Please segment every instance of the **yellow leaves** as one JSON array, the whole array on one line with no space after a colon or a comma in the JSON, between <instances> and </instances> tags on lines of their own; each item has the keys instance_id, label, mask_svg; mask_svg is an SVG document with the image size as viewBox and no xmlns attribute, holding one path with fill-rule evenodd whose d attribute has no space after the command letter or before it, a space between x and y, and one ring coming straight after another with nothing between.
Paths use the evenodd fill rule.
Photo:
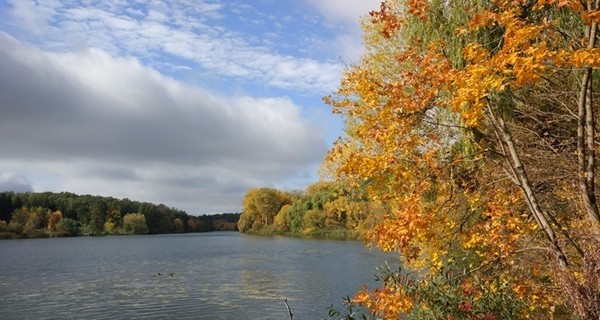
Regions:
<instances>
[{"instance_id":1,"label":"yellow leaves","mask_svg":"<svg viewBox=\"0 0 600 320\"><path fill-rule=\"evenodd\" d=\"M486 61L489 57L489 52L479 44L477 43L472 43L468 45L467 45L465 49L463 50L463 54L466 60L472 62L476 63Z\"/></svg>"},{"instance_id":2,"label":"yellow leaves","mask_svg":"<svg viewBox=\"0 0 600 320\"><path fill-rule=\"evenodd\" d=\"M573 52L570 59L570 63L576 67L580 68L600 67L600 48L593 48L591 49L583 49Z\"/></svg>"},{"instance_id":3,"label":"yellow leaves","mask_svg":"<svg viewBox=\"0 0 600 320\"><path fill-rule=\"evenodd\" d=\"M466 13L473 18L451 26L449 34L455 30L463 37L450 48L442 42L431 42L425 35L402 38L408 23L417 23L429 33L427 22L404 16L401 7L423 17L433 17L433 12L418 11L417 1L403 2L386 1L380 13L371 15L379 21L367 33L377 35L360 64L346 71L337 96L325 98L334 109L347 117L346 138L338 142L328 157L328 161L336 161L337 176L366 186L371 198L384 201L392 207L391 212L371 230L368 238L384 251L399 251L411 266L423 266L419 270L440 268L444 264L461 264L463 256L474 261L464 262L465 268L473 270L499 263L508 270L527 273L529 260L535 260L539 254L526 251L537 244L536 224L525 214L527 207L519 191L503 180L499 160L486 158L489 145L487 139L479 139L476 134L494 134L485 118L487 105L497 102L498 98L526 92L564 69L600 67L600 49L580 49L586 37L569 39L572 30L559 30L566 26L583 25L563 18L599 21L600 12L583 10L575 1L539 0L533 12L527 1L493 0L487 9ZM365 290L355 297L356 301L386 316L411 306L401 293L385 286L379 291L369 292ZM519 296L545 299L532 284L517 281L512 288ZM573 202L575 193L569 185L551 195ZM459 142L465 140L472 141L468 153ZM462 53L461 58L447 58L447 52ZM512 115L510 98L502 108ZM568 10L582 10L574 14L555 14ZM449 247L461 252L452 257ZM548 274L536 274L531 277L545 278Z\"/></svg>"},{"instance_id":4,"label":"yellow leaves","mask_svg":"<svg viewBox=\"0 0 600 320\"><path fill-rule=\"evenodd\" d=\"M471 235L465 243L464 241L463 247L466 249L472 249L472 248L480 246L484 241L485 240L485 236L481 234L477 233Z\"/></svg>"},{"instance_id":5,"label":"yellow leaves","mask_svg":"<svg viewBox=\"0 0 600 320\"><path fill-rule=\"evenodd\" d=\"M520 9L512 7L511 3L498 1L501 10L497 12L481 11L474 16L470 24L470 28L479 28L495 26L505 29L502 40L498 45L491 50L481 43L475 42L468 43L463 50L463 55L467 63L463 70L455 74L453 81L453 86L451 102L452 110L460 113L463 120L467 126L477 126L481 118L483 109L487 103L487 98L493 93L502 91L507 88L516 89L535 83L556 68L580 68L586 66L596 67L600 65L600 55L598 49L571 51L560 49L555 49L556 27L546 19L541 19L540 24L530 23L522 19Z\"/></svg>"},{"instance_id":6,"label":"yellow leaves","mask_svg":"<svg viewBox=\"0 0 600 320\"><path fill-rule=\"evenodd\" d=\"M463 117L468 124L472 125L477 123L476 116L490 93L504 90L506 87L517 88L537 82L553 68L572 68L595 67L600 66L600 51L596 49L581 49L572 51L563 49L551 49L557 46L554 39L562 37L556 33L556 26L554 22L549 22L547 18L541 19L539 23L533 23L523 20L521 9L512 2L508 1L494 1L500 8L496 11L482 10L474 15L469 25L469 29L489 28L496 26L504 29L501 45L495 48L493 54L481 44L476 42L468 43L463 50L463 55L468 64L460 75L462 79L455 80L456 93L453 97L453 110L457 112L467 112ZM600 10L583 11L579 1L539 1L536 5L537 10L547 5L555 5L561 8L567 8L576 12L582 11L582 19L587 22L592 21L600 21ZM461 34L467 33L467 28L458 28ZM495 75L493 80L487 81L486 77Z\"/></svg>"},{"instance_id":7,"label":"yellow leaves","mask_svg":"<svg viewBox=\"0 0 600 320\"><path fill-rule=\"evenodd\" d=\"M381 288L376 289L371 293L365 286L352 298L352 302L366 307L376 315L388 319L395 319L399 317L401 313L405 313L413 308L413 303L411 298L401 287L390 284L386 284Z\"/></svg>"}]
</instances>

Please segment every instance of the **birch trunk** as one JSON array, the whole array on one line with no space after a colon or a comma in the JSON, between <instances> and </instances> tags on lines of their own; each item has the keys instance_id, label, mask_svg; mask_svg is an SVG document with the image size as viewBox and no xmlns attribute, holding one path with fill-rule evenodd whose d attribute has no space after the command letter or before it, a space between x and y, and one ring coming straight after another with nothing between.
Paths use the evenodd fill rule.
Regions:
<instances>
[{"instance_id":1,"label":"birch trunk","mask_svg":"<svg viewBox=\"0 0 600 320\"><path fill-rule=\"evenodd\" d=\"M587 68L582 76L581 87L578 99L578 120L577 143L578 166L579 176L579 185L584 209L587 213L595 233L600 235L600 215L596 199L595 190L595 170L596 166L595 159L595 123L592 93L592 68ZM596 44L597 30L597 22L592 22L587 32L589 38L588 45L589 49L594 48ZM593 10L599 7L600 0L596 0L595 3L589 3L588 10Z\"/></svg>"},{"instance_id":2,"label":"birch trunk","mask_svg":"<svg viewBox=\"0 0 600 320\"><path fill-rule=\"evenodd\" d=\"M505 145L508 152L506 159L509 163L516 175L517 181L519 186L522 190L531 212L540 228L552 244L552 248L558 259L561 266L568 267L568 260L562 248L558 242L557 236L547 218L547 213L545 213L541 207L533 189L525 168L517 151L511 134L503 118L495 114L491 106L488 106L491 121L500 134L501 144Z\"/></svg>"}]
</instances>

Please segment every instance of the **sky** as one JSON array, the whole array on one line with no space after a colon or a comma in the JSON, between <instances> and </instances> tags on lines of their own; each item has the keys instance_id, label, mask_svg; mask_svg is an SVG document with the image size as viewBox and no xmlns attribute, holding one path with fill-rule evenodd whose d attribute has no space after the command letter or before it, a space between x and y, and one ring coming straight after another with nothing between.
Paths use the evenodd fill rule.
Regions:
<instances>
[{"instance_id":1,"label":"sky","mask_svg":"<svg viewBox=\"0 0 600 320\"><path fill-rule=\"evenodd\" d=\"M342 134L343 120L331 113L321 98L335 91L345 66L358 61L362 49L359 22L361 17L378 8L379 0L101 0L0 0L0 191L35 192L67 192L107 196L163 204L195 215L228 212L241 212L243 196L249 188L269 187L281 190L299 190L318 180L317 169L334 140Z\"/></svg>"}]
</instances>

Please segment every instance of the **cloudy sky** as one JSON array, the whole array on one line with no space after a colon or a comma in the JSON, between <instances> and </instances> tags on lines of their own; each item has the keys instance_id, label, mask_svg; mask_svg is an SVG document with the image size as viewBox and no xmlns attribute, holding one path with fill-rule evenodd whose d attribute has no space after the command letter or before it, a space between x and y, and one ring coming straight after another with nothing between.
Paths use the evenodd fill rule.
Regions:
<instances>
[{"instance_id":1,"label":"cloudy sky","mask_svg":"<svg viewBox=\"0 0 600 320\"><path fill-rule=\"evenodd\" d=\"M361 49L359 17L378 7L378 0L102 0L0 0L0 190L68 192L110 196L164 204L195 214L240 211L243 194L251 187L272 187L284 190L301 189L317 180L316 169L333 141L341 134L341 119L332 115L320 98L336 89L343 66L358 59Z\"/></svg>"}]
</instances>

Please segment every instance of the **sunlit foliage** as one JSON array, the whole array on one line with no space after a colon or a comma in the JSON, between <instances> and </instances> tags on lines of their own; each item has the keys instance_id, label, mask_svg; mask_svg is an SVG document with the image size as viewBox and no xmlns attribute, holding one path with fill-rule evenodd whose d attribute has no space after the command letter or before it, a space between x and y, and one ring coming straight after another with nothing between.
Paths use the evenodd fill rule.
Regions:
<instances>
[{"instance_id":1,"label":"sunlit foliage","mask_svg":"<svg viewBox=\"0 0 600 320\"><path fill-rule=\"evenodd\" d=\"M387 0L364 21L366 52L360 62L347 67L337 94L324 98L336 114L344 116L346 135L339 139L329 154L324 167L340 181L356 188L366 188L371 199L390 205L390 213L369 232L369 239L383 251L399 251L406 265L419 273L412 283L396 280L399 274L391 274L379 289L361 291L353 301L368 307L372 313L385 318L395 318L402 314L417 318L428 313L432 318L455 319L505 318L506 314L496 309L498 300L512 310L511 317L516 319L535 318L546 319L574 314L587 319L600 318L600 286L598 282L600 218L596 201L595 125L597 121L594 77L600 62L600 52L596 45L599 2L502 0L484 1L402 1ZM461 306L465 300L452 298L461 290L468 290L476 284L480 293ZM452 306L435 311L444 298ZM436 287L438 298L431 298L431 289Z\"/></svg>"},{"instance_id":2,"label":"sunlit foliage","mask_svg":"<svg viewBox=\"0 0 600 320\"><path fill-rule=\"evenodd\" d=\"M140 213L129 213L124 216L123 221L123 226L126 232L133 234L144 234L148 233L148 228L146 220L144 215Z\"/></svg>"},{"instance_id":3,"label":"sunlit foliage","mask_svg":"<svg viewBox=\"0 0 600 320\"><path fill-rule=\"evenodd\" d=\"M311 185L302 193L290 193L268 188L250 189L244 199L244 211L238 223L239 230L243 232L257 232L265 234L273 233L342 238L363 238L366 230L374 226L377 219L381 219L387 207L379 202L375 201L369 201L362 189L352 190L339 183L329 182L318 182Z\"/></svg>"}]
</instances>

